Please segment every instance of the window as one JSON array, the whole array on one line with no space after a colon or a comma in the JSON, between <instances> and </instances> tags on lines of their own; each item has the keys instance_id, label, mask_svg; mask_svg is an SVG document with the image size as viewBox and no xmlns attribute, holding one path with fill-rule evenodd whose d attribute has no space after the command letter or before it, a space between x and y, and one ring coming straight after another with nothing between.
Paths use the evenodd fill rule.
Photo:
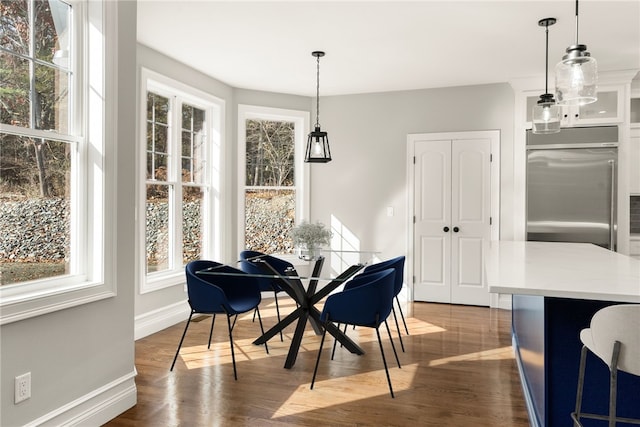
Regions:
<instances>
[{"instance_id":1,"label":"window","mask_svg":"<svg viewBox=\"0 0 640 427\"><path fill-rule=\"evenodd\" d=\"M2 324L113 295L115 290L104 282L104 253L109 242L104 236L110 225L104 224L105 178L104 157L109 149L104 138L105 104L104 97L105 53L104 44L110 42L103 33L103 13L112 13L114 9L99 2L85 2L54 0L17 0L0 2L0 138L0 234L0 297L2 309Z\"/></svg>"},{"instance_id":2,"label":"window","mask_svg":"<svg viewBox=\"0 0 640 427\"><path fill-rule=\"evenodd\" d=\"M308 128L309 114L305 112L241 105L239 109L239 184L243 189L239 202L239 211L241 215L239 238L239 247L269 253L292 253L293 246L290 234L291 228L304 217L308 209L308 184L305 178L307 168L303 162L305 137Z\"/></svg>"},{"instance_id":3,"label":"window","mask_svg":"<svg viewBox=\"0 0 640 427\"><path fill-rule=\"evenodd\" d=\"M145 118L142 128L143 169L145 176L141 180L144 184L139 208L144 214L144 227L139 240L144 242L144 249L141 253L141 265L144 265L141 292L146 292L182 283L184 274L184 265L191 260L205 257L218 259L220 251L219 238L219 166L223 101L151 71L142 69L144 109L141 117Z\"/></svg>"}]
</instances>

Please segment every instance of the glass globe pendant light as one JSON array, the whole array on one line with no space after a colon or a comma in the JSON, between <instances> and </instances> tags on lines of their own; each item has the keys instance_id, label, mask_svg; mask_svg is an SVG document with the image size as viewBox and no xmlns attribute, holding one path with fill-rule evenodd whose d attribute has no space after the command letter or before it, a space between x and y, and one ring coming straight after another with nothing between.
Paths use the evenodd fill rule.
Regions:
<instances>
[{"instance_id":1,"label":"glass globe pendant light","mask_svg":"<svg viewBox=\"0 0 640 427\"><path fill-rule=\"evenodd\" d=\"M560 132L561 116L561 107L556 102L552 94L548 93L548 27L556 23L556 18L546 18L538 21L538 25L545 27L546 40L545 57L545 93L541 95L537 103L534 107L532 117L533 127L532 132L535 134L548 134Z\"/></svg>"},{"instance_id":2,"label":"glass globe pendant light","mask_svg":"<svg viewBox=\"0 0 640 427\"><path fill-rule=\"evenodd\" d=\"M322 131L319 122L319 59L326 54L321 51L314 51L311 55L317 58L317 95L316 118L315 130L309 133L306 149L305 162L310 163L326 163L332 160L331 157L327 132Z\"/></svg>"},{"instance_id":3,"label":"glass globe pendant light","mask_svg":"<svg viewBox=\"0 0 640 427\"><path fill-rule=\"evenodd\" d=\"M578 0L576 0L575 6L576 28L576 40L575 44L568 47L565 54L560 62L556 66L556 71L555 75L556 83L556 96L558 104L563 105L583 105L595 102L597 99L597 63L595 59L591 57L586 45L578 44Z\"/></svg>"}]
</instances>

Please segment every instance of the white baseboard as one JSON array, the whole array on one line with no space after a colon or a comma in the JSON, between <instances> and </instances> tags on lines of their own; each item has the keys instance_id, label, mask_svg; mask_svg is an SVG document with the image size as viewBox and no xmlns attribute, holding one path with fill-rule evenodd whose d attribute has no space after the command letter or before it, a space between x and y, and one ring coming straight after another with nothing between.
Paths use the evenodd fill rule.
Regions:
<instances>
[{"instance_id":1,"label":"white baseboard","mask_svg":"<svg viewBox=\"0 0 640 427\"><path fill-rule=\"evenodd\" d=\"M167 328L187 319L190 312L190 308L187 301L181 301L143 314L135 317L135 322L134 339L137 340Z\"/></svg>"},{"instance_id":2,"label":"white baseboard","mask_svg":"<svg viewBox=\"0 0 640 427\"><path fill-rule=\"evenodd\" d=\"M509 294L500 294L490 293L490 308L496 308L508 310L512 310L512 296Z\"/></svg>"},{"instance_id":3,"label":"white baseboard","mask_svg":"<svg viewBox=\"0 0 640 427\"><path fill-rule=\"evenodd\" d=\"M25 425L29 426L85 426L89 427L102 425L135 405L137 401L137 391L135 383L136 370L133 371L97 389L92 392L53 411Z\"/></svg>"}]
</instances>

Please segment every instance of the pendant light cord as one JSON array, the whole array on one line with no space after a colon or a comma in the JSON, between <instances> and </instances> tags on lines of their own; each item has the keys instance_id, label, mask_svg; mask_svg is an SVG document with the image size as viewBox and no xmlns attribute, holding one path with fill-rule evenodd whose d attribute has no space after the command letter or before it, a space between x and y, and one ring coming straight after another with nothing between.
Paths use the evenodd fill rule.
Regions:
<instances>
[{"instance_id":1,"label":"pendant light cord","mask_svg":"<svg viewBox=\"0 0 640 427\"><path fill-rule=\"evenodd\" d=\"M549 38L548 33L549 35L549 24L548 21L545 25L546 40L545 55L545 94L548 94L548 54Z\"/></svg>"},{"instance_id":2,"label":"pendant light cord","mask_svg":"<svg viewBox=\"0 0 640 427\"><path fill-rule=\"evenodd\" d=\"M317 56L317 95L316 100L317 98L316 115L316 127L318 128L320 127L319 120L319 66L320 56Z\"/></svg>"},{"instance_id":3,"label":"pendant light cord","mask_svg":"<svg viewBox=\"0 0 640 427\"><path fill-rule=\"evenodd\" d=\"M576 33L576 40L575 44L576 46L579 44L578 39L579 20L578 19L578 0L576 0L575 6L575 10L576 14L575 13L576 19L576 27L575 25Z\"/></svg>"}]
</instances>

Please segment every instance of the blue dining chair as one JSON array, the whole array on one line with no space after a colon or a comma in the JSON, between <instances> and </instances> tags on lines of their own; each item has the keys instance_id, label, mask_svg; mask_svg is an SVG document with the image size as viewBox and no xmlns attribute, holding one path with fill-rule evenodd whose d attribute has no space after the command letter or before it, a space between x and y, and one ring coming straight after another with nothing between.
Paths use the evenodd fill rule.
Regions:
<instances>
[{"instance_id":1,"label":"blue dining chair","mask_svg":"<svg viewBox=\"0 0 640 427\"><path fill-rule=\"evenodd\" d=\"M365 267L361 274L368 274L384 270L388 268L393 268L395 271L394 298L397 303L407 336L409 333L408 329L399 300L398 296L402 289L404 277L404 270L405 256L399 256L394 258L374 264ZM392 310L402 350L404 352L405 350L401 335L395 308L392 305Z\"/></svg>"},{"instance_id":2,"label":"blue dining chair","mask_svg":"<svg viewBox=\"0 0 640 427\"><path fill-rule=\"evenodd\" d=\"M276 270L280 274L285 275L285 271L291 268L294 268L292 264L284 260L258 251L245 250L240 253L240 268L247 273L256 274L266 274L260 265L253 262L256 260L264 260ZM264 278L257 278L259 286L261 292L273 292L275 301L278 323L281 320L278 299L278 293L284 291L278 283L278 279ZM283 336L282 331L280 333L281 341L283 341Z\"/></svg>"},{"instance_id":3,"label":"blue dining chair","mask_svg":"<svg viewBox=\"0 0 640 427\"><path fill-rule=\"evenodd\" d=\"M326 325L330 322L357 326L375 328L391 396L395 398L379 331L380 324L384 323L386 327L399 369L401 367L388 324L386 320L391 312L393 303L395 280L395 270L390 268L382 271L365 275L360 275L351 280L351 288L329 296L324 305L321 318L325 325L310 388L313 389L327 329Z\"/></svg>"},{"instance_id":4,"label":"blue dining chair","mask_svg":"<svg viewBox=\"0 0 640 427\"><path fill-rule=\"evenodd\" d=\"M170 369L172 372L190 323L194 314L212 314L212 320L208 346L210 348L216 314L226 314L234 373L234 377L237 381L237 374L232 333L237 319L237 315L257 309L262 335L264 331L258 307L261 300L261 295L257 280L240 270L213 261L203 260L196 260L188 263L185 268L188 297L188 301L191 311ZM229 275L201 274L204 270L213 273L232 273ZM268 349L265 342L265 348L268 355ZM230 317L234 317L233 324Z\"/></svg>"}]
</instances>

